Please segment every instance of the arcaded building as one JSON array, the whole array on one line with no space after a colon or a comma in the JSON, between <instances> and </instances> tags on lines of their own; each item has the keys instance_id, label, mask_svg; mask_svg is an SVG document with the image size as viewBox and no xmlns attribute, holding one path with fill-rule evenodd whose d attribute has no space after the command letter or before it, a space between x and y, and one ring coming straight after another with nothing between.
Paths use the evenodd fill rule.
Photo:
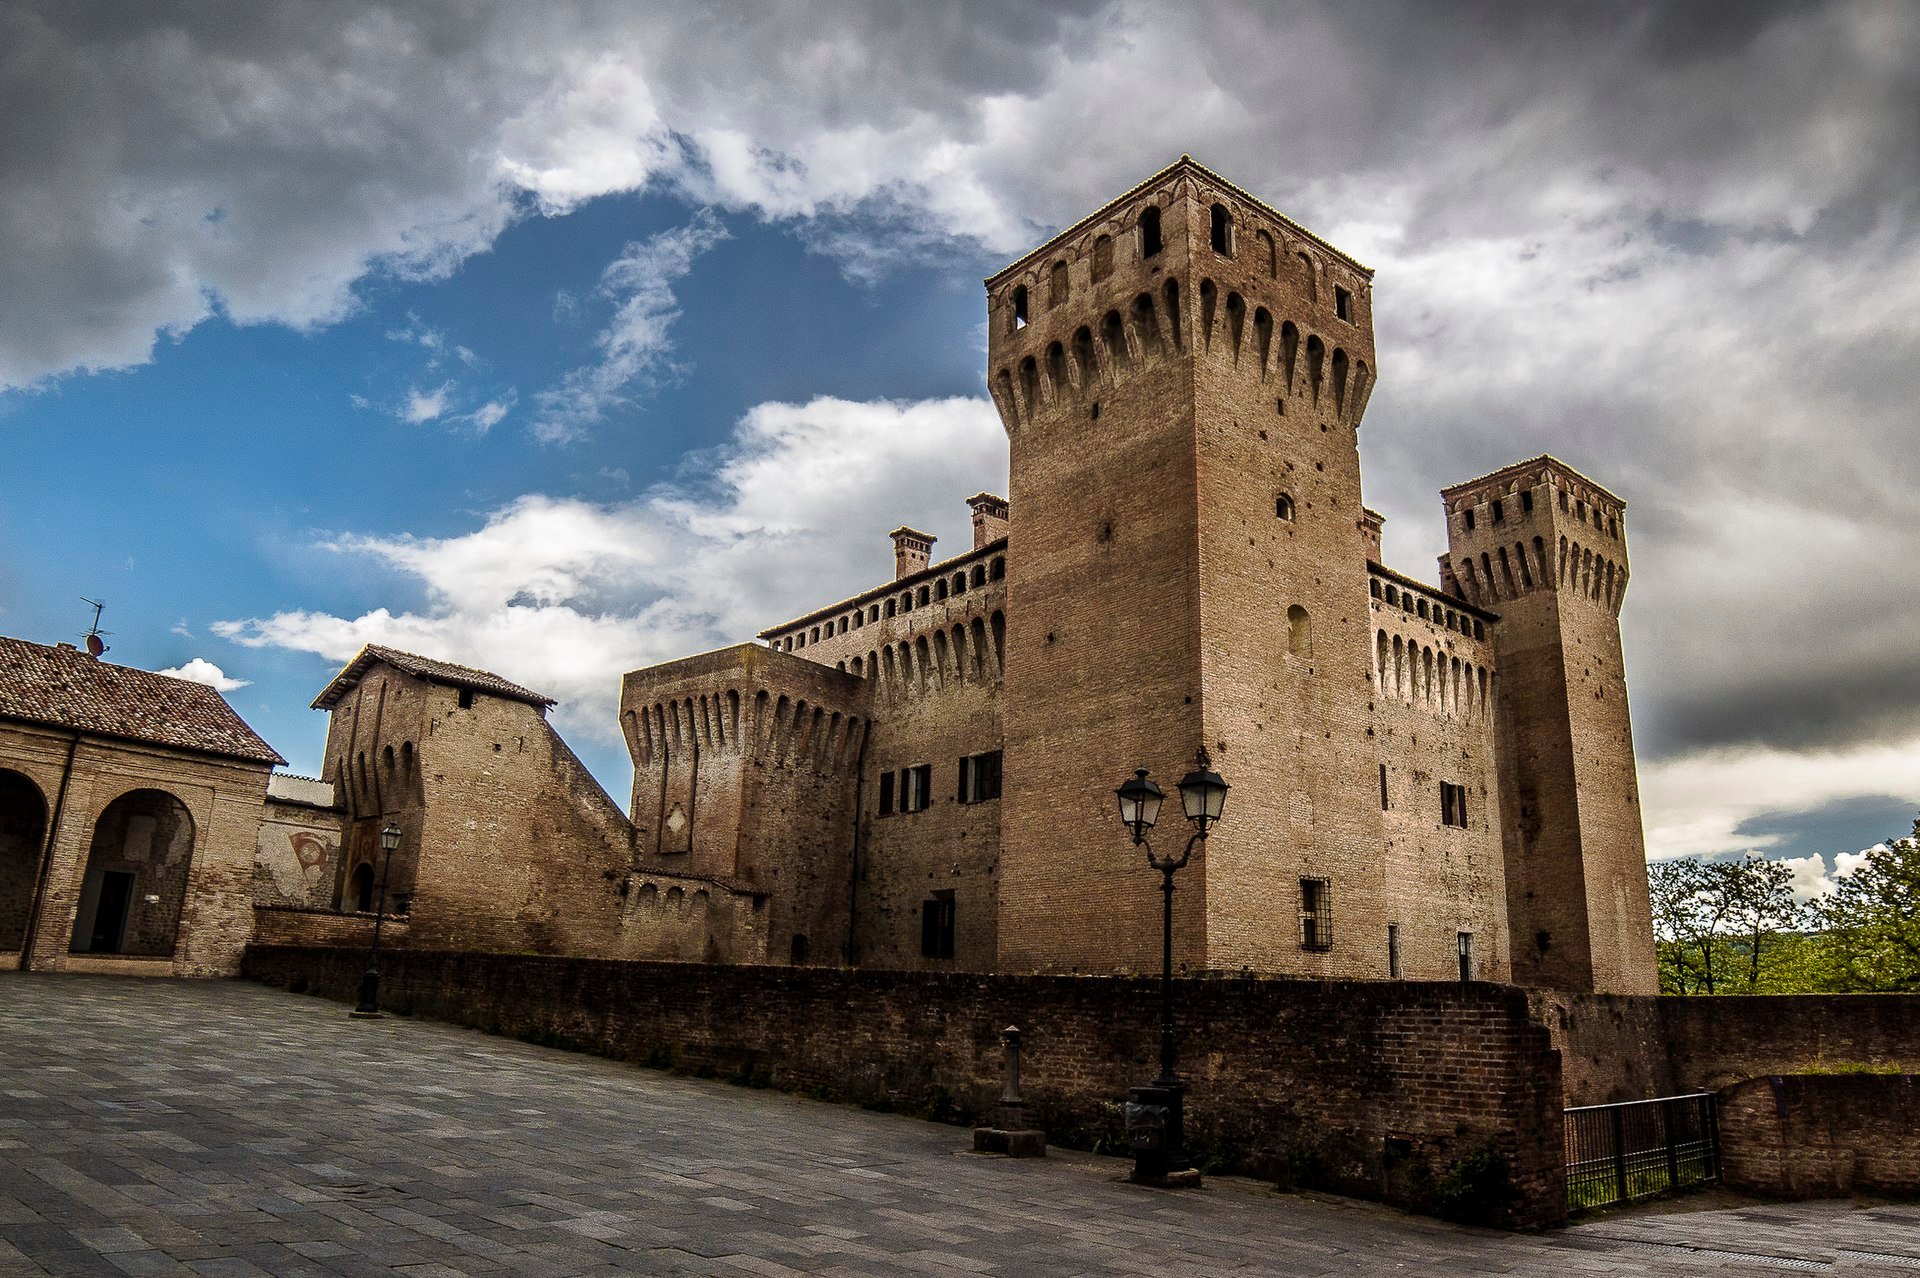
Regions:
<instances>
[{"instance_id":1,"label":"arcaded building","mask_svg":"<svg viewBox=\"0 0 1920 1278\"><path fill-rule=\"evenodd\" d=\"M769 961L1080 972L1152 968L1159 960L1159 887L1115 819L1112 789L1141 766L1171 787L1203 745L1233 788L1223 823L1178 881L1174 946L1182 967L1328 977L1479 978L1572 989L1651 993L1657 986L1618 617L1628 575L1623 501L1562 462L1542 456L1442 490L1451 546L1432 585L1381 563L1381 518L1363 505L1357 435L1378 374L1368 268L1186 157L988 279L989 386L1009 437L1010 494L973 496L974 545L941 560L924 532L895 530L893 579L775 626L751 644L629 674L620 707L636 770L632 807L637 871L688 875L768 894L757 917Z\"/></svg>"}]
</instances>

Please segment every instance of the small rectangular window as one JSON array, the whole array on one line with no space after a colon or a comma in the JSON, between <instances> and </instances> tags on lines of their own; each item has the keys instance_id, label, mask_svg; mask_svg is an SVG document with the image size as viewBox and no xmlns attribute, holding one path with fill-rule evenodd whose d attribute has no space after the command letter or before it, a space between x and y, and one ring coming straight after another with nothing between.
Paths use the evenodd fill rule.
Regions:
<instances>
[{"instance_id":1,"label":"small rectangular window","mask_svg":"<svg viewBox=\"0 0 1920 1278\"><path fill-rule=\"evenodd\" d=\"M959 801L965 805L1001 798L1002 753L997 750L963 758L960 763Z\"/></svg>"},{"instance_id":2,"label":"small rectangular window","mask_svg":"<svg viewBox=\"0 0 1920 1278\"><path fill-rule=\"evenodd\" d=\"M1389 979L1402 980L1402 972L1398 924L1389 924L1387 931L1389 970Z\"/></svg>"},{"instance_id":3,"label":"small rectangular window","mask_svg":"<svg viewBox=\"0 0 1920 1278\"><path fill-rule=\"evenodd\" d=\"M895 784L895 774L890 771L881 774L879 784L879 796L878 813L883 816L891 814L894 808Z\"/></svg>"},{"instance_id":4,"label":"small rectangular window","mask_svg":"<svg viewBox=\"0 0 1920 1278\"><path fill-rule=\"evenodd\" d=\"M1302 878L1300 882L1300 909L1301 945L1303 949L1321 951L1330 949L1332 944L1332 929L1330 899L1330 881L1323 878Z\"/></svg>"},{"instance_id":5,"label":"small rectangular window","mask_svg":"<svg viewBox=\"0 0 1920 1278\"><path fill-rule=\"evenodd\" d=\"M1443 824L1463 829L1468 827L1466 791L1464 786L1441 781L1440 786Z\"/></svg>"},{"instance_id":6,"label":"small rectangular window","mask_svg":"<svg viewBox=\"0 0 1920 1278\"><path fill-rule=\"evenodd\" d=\"M1379 790L1381 807L1383 811L1390 810L1388 782L1388 772L1386 764L1380 764L1379 769Z\"/></svg>"},{"instance_id":7,"label":"small rectangular window","mask_svg":"<svg viewBox=\"0 0 1920 1278\"><path fill-rule=\"evenodd\" d=\"M902 770L900 778L900 810L905 813L919 812L928 808L931 803L931 765L922 765Z\"/></svg>"},{"instance_id":8,"label":"small rectangular window","mask_svg":"<svg viewBox=\"0 0 1920 1278\"><path fill-rule=\"evenodd\" d=\"M1475 515L1473 510L1470 508L1464 512L1464 523L1466 530L1471 531L1475 529Z\"/></svg>"},{"instance_id":9,"label":"small rectangular window","mask_svg":"<svg viewBox=\"0 0 1920 1278\"><path fill-rule=\"evenodd\" d=\"M1345 288L1336 286L1335 293L1336 314L1339 319L1349 322L1353 321L1352 293Z\"/></svg>"},{"instance_id":10,"label":"small rectangular window","mask_svg":"<svg viewBox=\"0 0 1920 1278\"><path fill-rule=\"evenodd\" d=\"M1468 982L1474 979L1473 933L1461 930L1457 935L1457 950L1459 975L1461 982Z\"/></svg>"},{"instance_id":11,"label":"small rectangular window","mask_svg":"<svg viewBox=\"0 0 1920 1278\"><path fill-rule=\"evenodd\" d=\"M457 706L462 709L468 709L472 707L474 694L471 688L460 688L457 693Z\"/></svg>"},{"instance_id":12,"label":"small rectangular window","mask_svg":"<svg viewBox=\"0 0 1920 1278\"><path fill-rule=\"evenodd\" d=\"M1521 503L1523 513L1531 513L1534 508L1534 499L1531 491L1523 491L1521 494Z\"/></svg>"},{"instance_id":13,"label":"small rectangular window","mask_svg":"<svg viewBox=\"0 0 1920 1278\"><path fill-rule=\"evenodd\" d=\"M1494 499L1491 504L1491 519L1494 524L1499 524L1504 522L1504 513L1503 504L1500 499Z\"/></svg>"},{"instance_id":14,"label":"small rectangular window","mask_svg":"<svg viewBox=\"0 0 1920 1278\"><path fill-rule=\"evenodd\" d=\"M950 959L954 957L956 912L955 893L949 889L932 892L931 898L923 902L922 915L922 955L927 958Z\"/></svg>"}]
</instances>

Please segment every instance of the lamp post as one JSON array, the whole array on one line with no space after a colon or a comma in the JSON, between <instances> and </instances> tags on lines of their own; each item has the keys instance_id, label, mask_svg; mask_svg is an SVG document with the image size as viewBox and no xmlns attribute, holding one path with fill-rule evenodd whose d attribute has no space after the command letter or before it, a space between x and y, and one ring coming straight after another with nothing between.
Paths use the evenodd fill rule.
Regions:
<instances>
[{"instance_id":1,"label":"lamp post","mask_svg":"<svg viewBox=\"0 0 1920 1278\"><path fill-rule=\"evenodd\" d=\"M401 840L402 833L396 822L389 821L380 832L383 859L379 893L376 906L376 919L370 948L369 965L361 980L358 1005L350 1015L359 1018L378 1018L381 1014L378 1007L379 972L378 967L379 946L385 910L386 890L390 873L391 859Z\"/></svg>"},{"instance_id":2,"label":"lamp post","mask_svg":"<svg viewBox=\"0 0 1920 1278\"><path fill-rule=\"evenodd\" d=\"M1156 855L1146 837L1155 824L1165 794L1143 768L1116 790L1121 821L1129 830L1135 846L1144 848L1149 866L1163 874L1163 949L1160 1074L1150 1085L1131 1089L1127 1113L1128 1136L1135 1155L1134 1181L1141 1183L1171 1185L1198 1184L1199 1176L1187 1159L1184 1147L1184 1087L1176 1073L1172 965L1172 907L1175 872L1187 865L1196 846L1203 845L1214 822L1220 821L1229 784L1213 771L1204 745L1198 752L1195 766L1178 784L1184 814L1195 828L1179 855Z\"/></svg>"}]
</instances>

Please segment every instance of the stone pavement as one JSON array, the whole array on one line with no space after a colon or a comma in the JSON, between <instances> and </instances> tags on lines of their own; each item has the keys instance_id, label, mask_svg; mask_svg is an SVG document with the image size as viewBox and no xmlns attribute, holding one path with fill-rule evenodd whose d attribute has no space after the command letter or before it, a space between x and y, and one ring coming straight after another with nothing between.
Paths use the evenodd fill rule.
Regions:
<instances>
[{"instance_id":1,"label":"stone pavement","mask_svg":"<svg viewBox=\"0 0 1920 1278\"><path fill-rule=\"evenodd\" d=\"M1460 1229L1361 1203L1273 1194L1252 1183L1219 1179L1200 1192L1155 1192L1121 1183L1121 1162L1081 1154L1021 1163L964 1154L964 1130L681 1077L408 1019L350 1021L343 1006L248 984L0 974L0 1275L88 1275L572 1275L1152 1274L1430 1274L1920 1273L1920 1208L1812 1204L1637 1212L1534 1238Z\"/></svg>"}]
</instances>

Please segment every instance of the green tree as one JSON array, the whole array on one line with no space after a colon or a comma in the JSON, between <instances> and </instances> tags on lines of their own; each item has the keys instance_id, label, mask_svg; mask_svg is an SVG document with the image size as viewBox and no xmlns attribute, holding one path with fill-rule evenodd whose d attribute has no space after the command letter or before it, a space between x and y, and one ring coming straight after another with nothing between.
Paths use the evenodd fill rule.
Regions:
<instances>
[{"instance_id":1,"label":"green tree","mask_svg":"<svg viewBox=\"0 0 1920 1278\"><path fill-rule=\"evenodd\" d=\"M1836 889L1818 906L1823 964L1834 988L1846 991L1920 991L1920 822L1917 818L1911 836L1892 840L1869 851L1864 862L1850 874L1837 878Z\"/></svg>"},{"instance_id":2,"label":"green tree","mask_svg":"<svg viewBox=\"0 0 1920 1278\"><path fill-rule=\"evenodd\" d=\"M1710 994L1732 990L1752 992L1762 987L1763 960L1803 923L1805 911L1793 894L1791 870L1750 853L1737 861L1705 861L1688 857L1650 864L1649 881L1662 990L1672 994Z\"/></svg>"}]
</instances>

